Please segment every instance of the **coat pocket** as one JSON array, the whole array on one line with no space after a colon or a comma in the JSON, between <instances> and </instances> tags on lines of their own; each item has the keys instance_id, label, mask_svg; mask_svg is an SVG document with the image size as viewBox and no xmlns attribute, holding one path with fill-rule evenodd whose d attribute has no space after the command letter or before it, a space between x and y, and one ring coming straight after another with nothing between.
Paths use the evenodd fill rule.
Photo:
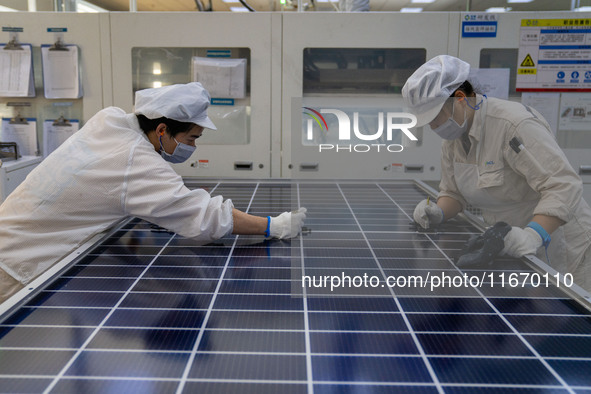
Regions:
<instances>
[{"instance_id":1,"label":"coat pocket","mask_svg":"<svg viewBox=\"0 0 591 394\"><path fill-rule=\"evenodd\" d=\"M493 170L489 170L478 174L479 176L477 186L479 188L487 188L492 187L499 186L503 185L504 181L504 168L501 168Z\"/></svg>"}]
</instances>

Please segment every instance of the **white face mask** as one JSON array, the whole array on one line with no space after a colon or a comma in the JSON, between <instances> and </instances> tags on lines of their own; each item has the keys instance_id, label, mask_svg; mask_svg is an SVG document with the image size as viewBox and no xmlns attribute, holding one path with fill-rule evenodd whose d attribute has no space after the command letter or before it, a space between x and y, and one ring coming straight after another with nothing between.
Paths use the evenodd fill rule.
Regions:
<instances>
[{"instance_id":1,"label":"white face mask","mask_svg":"<svg viewBox=\"0 0 591 394\"><path fill-rule=\"evenodd\" d=\"M453 140L459 138L468 131L468 124L466 116L466 112L464 112L464 121L461 126L453 119L453 115L455 108L455 104L452 108L452 114L450 118L442 124L436 128L432 130L442 138L448 140ZM476 111L480 109L484 99L483 99L477 104L474 106L470 105L470 104L466 98L462 99L466 101L467 106ZM487 95L483 95L484 98L487 98Z\"/></svg>"},{"instance_id":2,"label":"white face mask","mask_svg":"<svg viewBox=\"0 0 591 394\"><path fill-rule=\"evenodd\" d=\"M462 136L468 129L468 123L464 112L464 121L461 126L453 119L453 115L455 108L455 104L452 108L452 114L449 119L439 126L432 130L442 138L448 140L453 140L458 138Z\"/></svg>"}]
</instances>

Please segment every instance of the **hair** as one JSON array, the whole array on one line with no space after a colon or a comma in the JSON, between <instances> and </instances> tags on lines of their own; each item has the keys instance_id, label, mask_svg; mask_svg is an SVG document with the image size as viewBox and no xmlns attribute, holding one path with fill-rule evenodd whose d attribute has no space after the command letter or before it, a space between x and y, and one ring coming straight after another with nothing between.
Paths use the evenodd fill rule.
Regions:
<instances>
[{"instance_id":1,"label":"hair","mask_svg":"<svg viewBox=\"0 0 591 394\"><path fill-rule=\"evenodd\" d=\"M163 123L166 125L169 132L172 137L176 136L177 134L189 131L196 124L189 122L182 122L171 119L165 117L161 117L156 119L148 119L145 115L141 114L136 114L140 127L144 132L146 134L156 129L159 124Z\"/></svg>"},{"instance_id":2,"label":"hair","mask_svg":"<svg viewBox=\"0 0 591 394\"><path fill-rule=\"evenodd\" d=\"M470 82L466 80L452 93L450 97L454 97L456 92L460 91L464 92L467 97L474 97L476 92L474 88Z\"/></svg>"}]
</instances>

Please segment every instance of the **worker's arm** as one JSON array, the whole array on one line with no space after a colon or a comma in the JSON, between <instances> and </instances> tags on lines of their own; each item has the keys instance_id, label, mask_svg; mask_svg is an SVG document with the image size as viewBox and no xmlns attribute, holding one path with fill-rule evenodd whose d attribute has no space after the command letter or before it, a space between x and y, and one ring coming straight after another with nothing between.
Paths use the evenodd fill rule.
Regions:
<instances>
[{"instance_id":1,"label":"worker's arm","mask_svg":"<svg viewBox=\"0 0 591 394\"><path fill-rule=\"evenodd\" d=\"M445 221L454 217L463 210L460 202L451 197L447 196L440 196L437 201L437 205L442 209Z\"/></svg>"},{"instance_id":2,"label":"worker's arm","mask_svg":"<svg viewBox=\"0 0 591 394\"><path fill-rule=\"evenodd\" d=\"M263 217L251 215L241 211L233 207L232 213L233 217L233 225L232 234L253 235L265 235L266 229L267 229L268 219L267 217Z\"/></svg>"}]
</instances>

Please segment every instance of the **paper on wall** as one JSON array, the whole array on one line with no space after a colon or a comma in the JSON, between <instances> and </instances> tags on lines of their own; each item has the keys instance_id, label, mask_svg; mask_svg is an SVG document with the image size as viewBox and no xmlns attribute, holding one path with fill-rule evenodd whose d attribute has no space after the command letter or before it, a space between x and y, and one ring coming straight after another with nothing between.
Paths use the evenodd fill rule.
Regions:
<instances>
[{"instance_id":1,"label":"paper on wall","mask_svg":"<svg viewBox=\"0 0 591 394\"><path fill-rule=\"evenodd\" d=\"M555 135L558 128L558 115L560 103L560 93L556 93L536 92L532 93L524 92L521 97L521 101L524 105L529 106L537 110L545 119L549 124L554 135Z\"/></svg>"},{"instance_id":2,"label":"paper on wall","mask_svg":"<svg viewBox=\"0 0 591 394\"><path fill-rule=\"evenodd\" d=\"M44 93L46 98L55 99L73 99L82 97L82 86L80 82L80 71L78 59L78 47L75 45L64 45L61 50L55 50L51 45L43 45L41 48L43 71Z\"/></svg>"},{"instance_id":3,"label":"paper on wall","mask_svg":"<svg viewBox=\"0 0 591 394\"><path fill-rule=\"evenodd\" d=\"M10 118L2 118L2 126L0 132L0 142L13 142L17 143L18 151L20 156L33 155L37 155L38 151L36 124L36 119L32 118L27 118L25 123L13 123Z\"/></svg>"},{"instance_id":4,"label":"paper on wall","mask_svg":"<svg viewBox=\"0 0 591 394\"><path fill-rule=\"evenodd\" d=\"M235 98L240 99L246 97L246 59L192 57L193 67L193 81L201 83L209 92L212 98Z\"/></svg>"},{"instance_id":5,"label":"paper on wall","mask_svg":"<svg viewBox=\"0 0 591 394\"><path fill-rule=\"evenodd\" d=\"M33 72L32 63L31 44L20 44L20 49L5 49L6 45L0 45L0 96L5 97L34 97L35 93Z\"/></svg>"},{"instance_id":6,"label":"paper on wall","mask_svg":"<svg viewBox=\"0 0 591 394\"><path fill-rule=\"evenodd\" d=\"M46 157L55 150L72 135L79 130L79 120L69 120L66 122L57 122L54 120L45 120L43 126L43 155Z\"/></svg>"}]
</instances>

